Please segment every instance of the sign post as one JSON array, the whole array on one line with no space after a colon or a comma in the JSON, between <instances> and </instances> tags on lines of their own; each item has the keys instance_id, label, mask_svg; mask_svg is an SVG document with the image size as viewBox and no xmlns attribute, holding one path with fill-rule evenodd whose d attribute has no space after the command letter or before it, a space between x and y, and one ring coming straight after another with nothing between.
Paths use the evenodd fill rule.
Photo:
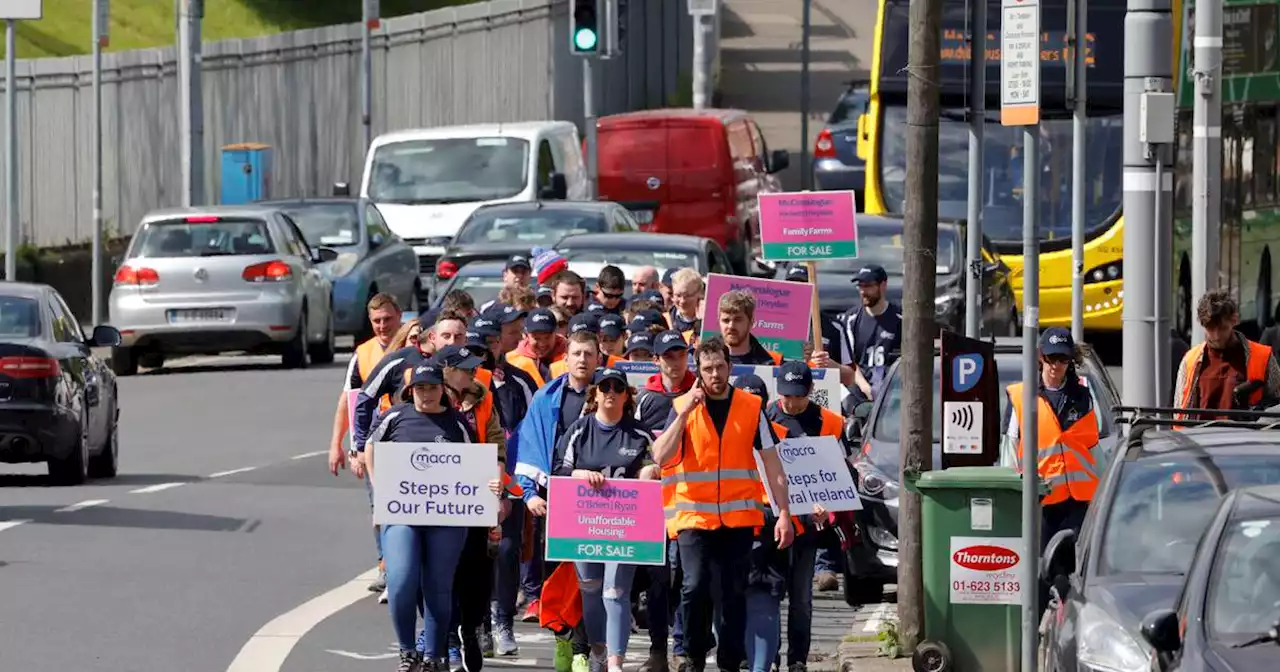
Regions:
<instances>
[{"instance_id":1,"label":"sign post","mask_svg":"<svg viewBox=\"0 0 1280 672\"><path fill-rule=\"evenodd\" d=\"M19 216L18 203L18 152L16 144L17 139L16 68L16 20L40 20L42 16L42 0L9 0L0 4L0 17L6 21L6 41L5 76L6 107L5 130L6 170L5 265L5 280L16 281Z\"/></svg>"},{"instance_id":2,"label":"sign post","mask_svg":"<svg viewBox=\"0 0 1280 672\"><path fill-rule=\"evenodd\" d=\"M1023 127L1023 256L1025 260L1023 295L1023 413L1020 435L1023 445L1034 448L1038 443L1037 406L1039 373L1037 364L1039 284L1039 270L1035 260L1039 258L1038 187L1041 167L1039 161L1040 73L1040 8L1037 0L1002 0L1001 43L1001 125ZM1039 497L1039 475L1035 460L1023 465L1022 508L1022 535L1026 552L1021 581L1028 586L1038 585L1040 504ZM1024 670L1036 669L1039 617L1036 591L1022 591L1021 637L1021 665Z\"/></svg>"},{"instance_id":3,"label":"sign post","mask_svg":"<svg viewBox=\"0 0 1280 672\"><path fill-rule=\"evenodd\" d=\"M999 401L999 378L992 343L973 338L969 338L944 329L941 335L941 362L940 393L943 435L940 469L961 466L992 466L998 461L1000 432Z\"/></svg>"},{"instance_id":4,"label":"sign post","mask_svg":"<svg viewBox=\"0 0 1280 672\"><path fill-rule=\"evenodd\" d=\"M91 312L93 324L102 324L106 321L103 312L103 262L102 171L102 107L101 76L102 50L109 44L109 0L94 0L92 23L92 81L93 103L92 159L92 207Z\"/></svg>"}]
</instances>

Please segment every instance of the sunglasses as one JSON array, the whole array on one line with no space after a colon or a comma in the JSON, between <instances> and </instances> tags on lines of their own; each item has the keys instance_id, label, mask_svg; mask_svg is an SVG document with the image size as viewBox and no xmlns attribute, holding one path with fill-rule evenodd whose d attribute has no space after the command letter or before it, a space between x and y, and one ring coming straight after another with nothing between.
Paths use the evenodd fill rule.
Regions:
<instances>
[{"instance_id":1,"label":"sunglasses","mask_svg":"<svg viewBox=\"0 0 1280 672\"><path fill-rule=\"evenodd\" d=\"M622 394L627 390L627 385L620 381L613 379L608 379L601 382L597 387L601 392L611 394Z\"/></svg>"},{"instance_id":2,"label":"sunglasses","mask_svg":"<svg viewBox=\"0 0 1280 672\"><path fill-rule=\"evenodd\" d=\"M1053 355L1049 356L1045 356L1044 359L1048 364L1059 365L1070 363L1071 359L1070 357L1061 355Z\"/></svg>"},{"instance_id":3,"label":"sunglasses","mask_svg":"<svg viewBox=\"0 0 1280 672\"><path fill-rule=\"evenodd\" d=\"M610 292L601 290L601 294L605 299L615 300L623 298L624 293L620 291L616 292Z\"/></svg>"}]
</instances>

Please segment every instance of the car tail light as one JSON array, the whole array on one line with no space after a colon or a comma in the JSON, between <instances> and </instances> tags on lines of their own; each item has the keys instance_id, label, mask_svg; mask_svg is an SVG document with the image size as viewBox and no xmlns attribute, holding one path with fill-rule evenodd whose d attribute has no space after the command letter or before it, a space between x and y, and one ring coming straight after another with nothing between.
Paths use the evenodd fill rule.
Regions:
<instances>
[{"instance_id":1,"label":"car tail light","mask_svg":"<svg viewBox=\"0 0 1280 672\"><path fill-rule=\"evenodd\" d=\"M292 271L289 265L278 259L249 266L244 269L242 277L245 281L257 283L268 282L284 282L292 279Z\"/></svg>"},{"instance_id":2,"label":"car tail light","mask_svg":"<svg viewBox=\"0 0 1280 672\"><path fill-rule=\"evenodd\" d=\"M114 278L114 283L118 285L151 286L158 284L159 279L158 272L151 268L141 267L135 268L128 265L123 265L118 270Z\"/></svg>"},{"instance_id":3,"label":"car tail light","mask_svg":"<svg viewBox=\"0 0 1280 672\"><path fill-rule=\"evenodd\" d=\"M815 141L814 158L819 159L836 158L836 154L833 137L829 129L823 129Z\"/></svg>"},{"instance_id":4,"label":"car tail light","mask_svg":"<svg viewBox=\"0 0 1280 672\"><path fill-rule=\"evenodd\" d=\"M190 216L184 219L188 223L215 223L220 221L220 217L216 216Z\"/></svg>"},{"instance_id":5,"label":"car tail light","mask_svg":"<svg viewBox=\"0 0 1280 672\"><path fill-rule=\"evenodd\" d=\"M439 279L452 279L457 273L459 268L456 262L448 260L442 260L437 265L436 273Z\"/></svg>"},{"instance_id":6,"label":"car tail light","mask_svg":"<svg viewBox=\"0 0 1280 672\"><path fill-rule=\"evenodd\" d=\"M0 357L0 374L6 375L11 378L26 379L46 378L58 376L61 372L58 360L45 357L11 356L9 357Z\"/></svg>"}]
</instances>

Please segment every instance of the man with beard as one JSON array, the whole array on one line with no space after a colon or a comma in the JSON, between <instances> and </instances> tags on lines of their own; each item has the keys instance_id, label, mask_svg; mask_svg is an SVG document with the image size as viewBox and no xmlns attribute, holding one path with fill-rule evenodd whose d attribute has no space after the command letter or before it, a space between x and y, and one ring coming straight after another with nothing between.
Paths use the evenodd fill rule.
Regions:
<instances>
[{"instance_id":1,"label":"man with beard","mask_svg":"<svg viewBox=\"0 0 1280 672\"><path fill-rule=\"evenodd\" d=\"M856 277L863 305L851 308L843 314L839 320L842 326L841 379L856 399L855 403L871 400L882 383L888 370L900 354L902 335L902 308L886 299L888 275L880 265L870 265L861 269ZM815 356L813 363L823 369L827 364L827 358Z\"/></svg>"},{"instance_id":2,"label":"man with beard","mask_svg":"<svg viewBox=\"0 0 1280 672\"><path fill-rule=\"evenodd\" d=\"M1280 371L1270 347L1250 340L1236 330L1239 319L1238 306L1228 290L1208 291L1198 302L1196 317L1205 331L1205 342L1192 347L1185 355L1178 369L1175 381L1175 408L1238 409L1234 388L1247 381L1262 383L1262 387L1253 392L1250 399L1240 400L1252 405L1266 399L1272 403L1280 402Z\"/></svg>"},{"instance_id":3,"label":"man with beard","mask_svg":"<svg viewBox=\"0 0 1280 672\"><path fill-rule=\"evenodd\" d=\"M754 365L779 366L783 359L779 353L768 351L751 332L756 304L754 296L746 290L731 290L720 296L718 303L718 324L724 345L728 347L730 365Z\"/></svg>"}]
</instances>

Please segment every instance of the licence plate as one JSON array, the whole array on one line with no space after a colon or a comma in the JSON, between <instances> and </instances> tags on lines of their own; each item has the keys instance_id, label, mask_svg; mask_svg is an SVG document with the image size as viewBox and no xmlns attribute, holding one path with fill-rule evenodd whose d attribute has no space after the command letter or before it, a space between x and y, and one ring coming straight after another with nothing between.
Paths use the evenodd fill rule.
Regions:
<instances>
[{"instance_id":1,"label":"licence plate","mask_svg":"<svg viewBox=\"0 0 1280 672\"><path fill-rule=\"evenodd\" d=\"M206 309L180 309L168 311L167 317L170 323L218 322L230 322L234 316L234 310L229 308L208 308Z\"/></svg>"},{"instance_id":2,"label":"licence plate","mask_svg":"<svg viewBox=\"0 0 1280 672\"><path fill-rule=\"evenodd\" d=\"M654 212L650 210L639 210L632 213L637 222L642 225L652 224L654 217Z\"/></svg>"}]
</instances>

